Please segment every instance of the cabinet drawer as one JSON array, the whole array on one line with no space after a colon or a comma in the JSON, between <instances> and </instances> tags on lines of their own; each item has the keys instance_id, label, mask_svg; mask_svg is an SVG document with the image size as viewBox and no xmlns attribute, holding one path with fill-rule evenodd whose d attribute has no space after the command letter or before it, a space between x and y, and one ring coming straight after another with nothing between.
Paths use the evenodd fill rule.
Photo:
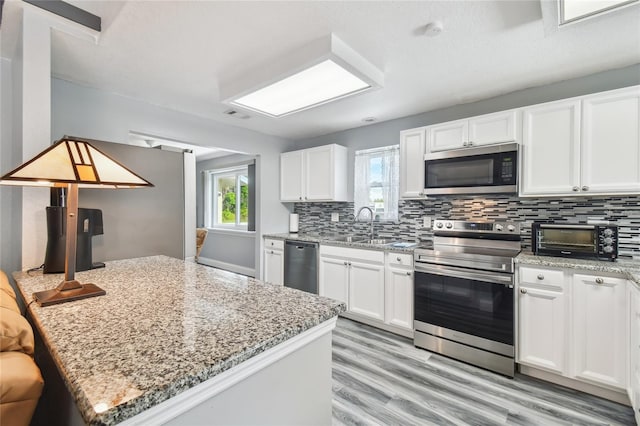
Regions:
<instances>
[{"instance_id":1,"label":"cabinet drawer","mask_svg":"<svg viewBox=\"0 0 640 426\"><path fill-rule=\"evenodd\" d=\"M284 248L284 240L266 239L264 241L264 245L265 249L276 249L283 250Z\"/></svg>"},{"instance_id":2,"label":"cabinet drawer","mask_svg":"<svg viewBox=\"0 0 640 426\"><path fill-rule=\"evenodd\" d=\"M387 264L390 265L399 266L403 266L409 268L413 268L413 254L399 253L389 252L386 254Z\"/></svg>"},{"instance_id":3,"label":"cabinet drawer","mask_svg":"<svg viewBox=\"0 0 640 426\"><path fill-rule=\"evenodd\" d=\"M521 283L533 284L564 287L564 274L562 270L522 266L519 269L519 279Z\"/></svg>"}]
</instances>

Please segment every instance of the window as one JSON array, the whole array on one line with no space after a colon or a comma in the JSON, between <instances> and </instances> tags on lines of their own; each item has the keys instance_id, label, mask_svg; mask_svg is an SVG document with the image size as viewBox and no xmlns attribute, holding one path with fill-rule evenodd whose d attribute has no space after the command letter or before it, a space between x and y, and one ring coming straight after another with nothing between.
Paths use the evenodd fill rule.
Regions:
<instances>
[{"instance_id":1,"label":"window","mask_svg":"<svg viewBox=\"0 0 640 426\"><path fill-rule=\"evenodd\" d=\"M356 151L355 156L354 201L354 215L364 206L372 209L377 220L386 221L398 221L399 168L399 144L387 147Z\"/></svg>"},{"instance_id":2,"label":"window","mask_svg":"<svg viewBox=\"0 0 640 426\"><path fill-rule=\"evenodd\" d=\"M249 218L249 175L247 166L219 170L205 171L205 226L212 228L226 228L247 230Z\"/></svg>"},{"instance_id":3,"label":"window","mask_svg":"<svg viewBox=\"0 0 640 426\"><path fill-rule=\"evenodd\" d=\"M560 0L560 24L563 24L587 18L613 10L620 7L630 5L637 2L637 0L594 0L590 1L580 0Z\"/></svg>"}]
</instances>

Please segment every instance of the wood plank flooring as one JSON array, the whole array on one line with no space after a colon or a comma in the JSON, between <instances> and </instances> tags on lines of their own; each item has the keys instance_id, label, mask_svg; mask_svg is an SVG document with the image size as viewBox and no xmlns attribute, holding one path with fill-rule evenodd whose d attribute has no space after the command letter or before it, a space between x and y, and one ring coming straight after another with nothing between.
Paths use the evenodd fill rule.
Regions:
<instances>
[{"instance_id":1,"label":"wood plank flooring","mask_svg":"<svg viewBox=\"0 0 640 426\"><path fill-rule=\"evenodd\" d=\"M340 317L333 333L333 425L596 425L635 425L632 408L590 395L521 375L511 379L414 347L412 340Z\"/></svg>"}]
</instances>

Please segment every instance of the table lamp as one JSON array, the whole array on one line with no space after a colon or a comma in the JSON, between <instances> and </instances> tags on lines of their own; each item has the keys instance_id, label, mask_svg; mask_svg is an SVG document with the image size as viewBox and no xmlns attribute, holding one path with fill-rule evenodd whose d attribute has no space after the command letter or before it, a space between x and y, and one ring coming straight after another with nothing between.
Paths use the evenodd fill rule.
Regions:
<instances>
[{"instance_id":1,"label":"table lamp","mask_svg":"<svg viewBox=\"0 0 640 426\"><path fill-rule=\"evenodd\" d=\"M95 147L86 139L65 136L33 158L0 178L0 184L9 185L54 187L67 188L65 274L64 281L54 289L33 293L34 300L42 307L106 294L104 290L93 284L82 284L75 279L77 231L78 188L124 188L153 187L153 185Z\"/></svg>"}]
</instances>

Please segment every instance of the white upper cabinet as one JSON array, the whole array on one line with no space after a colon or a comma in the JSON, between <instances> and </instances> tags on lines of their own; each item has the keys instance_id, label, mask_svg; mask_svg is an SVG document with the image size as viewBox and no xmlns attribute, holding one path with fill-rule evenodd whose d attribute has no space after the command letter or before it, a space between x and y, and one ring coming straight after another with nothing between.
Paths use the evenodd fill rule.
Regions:
<instances>
[{"instance_id":1,"label":"white upper cabinet","mask_svg":"<svg viewBox=\"0 0 640 426\"><path fill-rule=\"evenodd\" d=\"M521 195L557 195L568 194L579 191L580 179L580 101L561 101L523 109L523 139L521 153L522 160L521 175Z\"/></svg>"},{"instance_id":2,"label":"white upper cabinet","mask_svg":"<svg viewBox=\"0 0 640 426\"><path fill-rule=\"evenodd\" d=\"M400 163L399 168L400 172L399 181L401 198L424 198L424 155L426 151L426 136L427 132L426 128L418 128L400 132L400 152L399 150Z\"/></svg>"},{"instance_id":3,"label":"white upper cabinet","mask_svg":"<svg viewBox=\"0 0 640 426\"><path fill-rule=\"evenodd\" d=\"M520 196L544 196L640 193L640 86L530 107L523 110L523 141Z\"/></svg>"},{"instance_id":4,"label":"white upper cabinet","mask_svg":"<svg viewBox=\"0 0 640 426\"><path fill-rule=\"evenodd\" d=\"M582 191L601 193L620 193L625 192L636 193L640 192L640 87L633 90L626 90L586 97L583 100L582 145Z\"/></svg>"},{"instance_id":5,"label":"white upper cabinet","mask_svg":"<svg viewBox=\"0 0 640 426\"><path fill-rule=\"evenodd\" d=\"M303 201L303 185L304 179L303 168L304 164L303 162L304 158L303 151L296 151L280 154L280 195L281 201Z\"/></svg>"},{"instance_id":6,"label":"white upper cabinet","mask_svg":"<svg viewBox=\"0 0 640 426\"><path fill-rule=\"evenodd\" d=\"M280 200L284 202L329 201L347 201L347 148L334 144L285 153L280 155Z\"/></svg>"},{"instance_id":7,"label":"white upper cabinet","mask_svg":"<svg viewBox=\"0 0 640 426\"><path fill-rule=\"evenodd\" d=\"M518 110L510 110L440 124L429 126L429 152L432 152L498 143L519 142Z\"/></svg>"}]
</instances>

